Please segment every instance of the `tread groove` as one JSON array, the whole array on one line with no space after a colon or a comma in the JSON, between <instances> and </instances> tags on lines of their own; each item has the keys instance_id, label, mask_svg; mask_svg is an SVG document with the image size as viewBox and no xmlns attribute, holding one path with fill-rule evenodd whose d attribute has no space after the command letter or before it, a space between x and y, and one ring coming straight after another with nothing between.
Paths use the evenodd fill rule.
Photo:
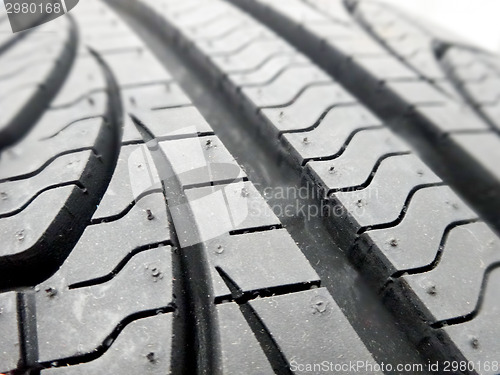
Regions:
<instances>
[{"instance_id":1,"label":"tread groove","mask_svg":"<svg viewBox=\"0 0 500 375\"><path fill-rule=\"evenodd\" d=\"M281 351L276 341L273 337L271 333L259 317L251 305L240 300L241 296L241 291L237 284L219 267L215 268L232 294L235 301L238 305L244 317L251 329L273 369L276 375L292 375L293 373L290 369L286 357Z\"/></svg>"},{"instance_id":2,"label":"tread groove","mask_svg":"<svg viewBox=\"0 0 500 375\"><path fill-rule=\"evenodd\" d=\"M70 26L68 38L63 45L61 55L58 56L43 84L39 85L22 107L6 126L0 130L0 149L3 149L16 143L33 127L42 115L46 108L59 91L68 76L76 58L80 38L77 26L73 18L69 15L68 20ZM20 37L28 35L27 31L17 35ZM2 49L0 46L0 56Z\"/></svg>"}]
</instances>

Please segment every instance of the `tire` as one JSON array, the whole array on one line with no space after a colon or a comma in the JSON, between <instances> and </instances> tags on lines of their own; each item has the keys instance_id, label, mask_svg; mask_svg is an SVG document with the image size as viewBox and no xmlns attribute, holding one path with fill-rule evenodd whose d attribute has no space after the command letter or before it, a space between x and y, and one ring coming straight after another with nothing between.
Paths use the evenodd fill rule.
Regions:
<instances>
[{"instance_id":1,"label":"tire","mask_svg":"<svg viewBox=\"0 0 500 375\"><path fill-rule=\"evenodd\" d=\"M0 273L0 372L15 374L146 374L445 373L490 374L498 373L500 310L496 285L500 284L500 199L499 140L498 81L499 59L388 6L364 1L288 0L286 8L277 0L191 0L184 2L169 0L85 0L67 16L0 42L0 64L10 68L0 75L0 100L9 108L0 123Z\"/></svg>"}]
</instances>

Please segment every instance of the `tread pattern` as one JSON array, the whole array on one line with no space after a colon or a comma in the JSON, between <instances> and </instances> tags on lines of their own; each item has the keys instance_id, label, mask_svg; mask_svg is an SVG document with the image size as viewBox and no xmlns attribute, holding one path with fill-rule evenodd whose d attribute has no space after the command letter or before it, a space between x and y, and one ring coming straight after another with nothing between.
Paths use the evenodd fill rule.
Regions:
<instances>
[{"instance_id":1,"label":"tread pattern","mask_svg":"<svg viewBox=\"0 0 500 375\"><path fill-rule=\"evenodd\" d=\"M0 52L0 63L10 70L1 75L0 103L2 110L2 118L0 124L0 149L10 146L20 140L31 128L43 112L48 104L58 91L68 74L73 64L78 47L78 33L74 24L70 18L63 18L47 25L42 26L42 32L21 34L27 36L22 38L14 37L14 42L9 49ZM28 67L31 74L25 74Z\"/></svg>"},{"instance_id":2,"label":"tread pattern","mask_svg":"<svg viewBox=\"0 0 500 375\"><path fill-rule=\"evenodd\" d=\"M10 166L6 159L17 161L24 169L20 172L14 167L5 170L0 184L10 205L3 209L7 216L0 218L0 226L11 232L15 220L24 226L28 219L39 233L8 234L26 246L41 237L51 246L55 243L44 228L50 214L37 207L49 207L57 221L63 210L69 210L66 196L77 190L84 196L92 194L92 181L103 178L104 190L96 193L92 209L85 216L73 214L82 229L75 236L75 243L57 264L57 270L19 291L0 294L0 303L6 306L7 319L0 319L0 327L12 340L0 342L1 372L38 370L43 374L58 373L81 374L105 372L128 373L169 373L193 360L185 342L203 341L194 366L211 372L290 373L290 365L298 349L295 337L284 336L280 325L268 318L272 304L277 303L293 322L295 330L320 332L326 324L333 333L323 340L319 352L317 342L311 342L303 360L310 362L319 358L337 358L343 347L330 345L332 341L349 343L349 353L340 361L374 360L326 289L320 287L321 281L289 234L207 123L168 73L122 21L103 3L87 0L72 12L84 42L91 50L80 50L70 76L32 132L17 145L4 151L1 163ZM99 143L104 137L114 154L102 176L95 168L88 171L86 157L104 165L108 159ZM225 14L226 5L199 15L202 25L209 30L220 15ZM61 166L70 168L55 185L47 176ZM112 128L110 112L117 118L118 134L102 136L100 129ZM194 321L186 321L181 315L193 308ZM95 75L100 71L90 66L96 62L104 67L102 77ZM34 152L39 152L38 163L29 163ZM283 94L278 105L293 99ZM0 265L9 265L8 259L0 257ZM246 48L240 48L239 55L247 56ZM178 12L188 11L182 3ZM201 287L192 280L204 280ZM213 34L222 32L214 27Z\"/></svg>"},{"instance_id":3,"label":"tread pattern","mask_svg":"<svg viewBox=\"0 0 500 375\"><path fill-rule=\"evenodd\" d=\"M493 335L488 334L487 327L491 324L496 325L498 321L498 290L495 285L498 285L498 269L491 272L488 276L488 283L485 290L480 307L480 314L474 319L459 325L453 325L443 328L449 336L456 344L463 356L472 360L482 358L497 358L498 354L495 341L492 341ZM492 374L498 371L496 369L487 370L481 371L486 374ZM476 369L479 373L482 369Z\"/></svg>"},{"instance_id":4,"label":"tread pattern","mask_svg":"<svg viewBox=\"0 0 500 375\"><path fill-rule=\"evenodd\" d=\"M290 150L298 167L303 166L307 174L327 196L334 213L340 210L340 214L331 215L332 230L344 248L350 248L354 261L374 278L388 302L400 314L409 316L410 334L415 335L421 349L431 351L430 357L470 359L467 351L459 349L461 344L439 324L438 312L446 308L450 315L441 315L457 329L462 324L459 306L469 305L468 314L481 315L471 300L477 301L485 287L482 268L470 267L470 278L462 279L457 263L466 264L465 258L451 255L455 233L470 233L468 237L477 251L471 257L491 270L497 267L497 261L480 250L496 244L497 236L484 224L477 223L477 214L442 181L410 148L388 131L374 115L363 109L365 116L349 115L349 109L363 106L332 79L319 86L315 85L314 68L322 75L321 71L313 66L287 69L259 87L245 88L245 74L252 78L286 48L286 56L298 55L301 61L306 58L298 52L282 46L284 41L235 7L220 1L207 1L195 12L175 12L181 6L172 1L143 1L134 5L133 12L146 22L156 25L154 31L176 43L198 61L200 65L216 79L223 80L222 86L237 104L245 108L255 124L260 124L262 132L280 140L284 151ZM387 54L371 38L355 27L349 13L337 2L328 2L326 6L339 12L338 18L331 20L299 1L290 1L285 9L275 1L261 0L250 2L235 2L265 21L264 13L272 16L283 32L298 29L302 36L308 29L311 45L331 45L331 54L354 57L355 64L366 65L377 77L376 67L385 60L367 53ZM231 17L222 17L217 23L220 30L232 29L225 24L237 19L242 28L262 28L266 34L265 46L258 41L252 58L238 52L221 57L212 53L206 37L194 32L203 25L201 14L212 8L213 12L231 13ZM424 83L409 68L399 67L382 80L409 103L418 104L417 111L423 111L437 118L446 111L446 116L463 116L450 98ZM427 280L431 275L439 275L443 287L452 285L455 293L447 293L445 305L439 305L441 285L425 289L416 280ZM300 299L297 293L264 301L249 302L254 309L270 304L275 308L279 300ZM480 339L491 343L496 335L489 324L475 328L485 336ZM464 122L471 129L486 127L468 110ZM285 335L293 331L280 322L268 322ZM346 44L334 33L339 30L348 36ZM484 229L473 234L466 228L477 225ZM432 126L450 126L452 119L447 117L449 122L437 122ZM280 345L283 353L294 352L294 348ZM302 82L301 87L293 99L291 93L296 92L296 82ZM454 130L441 128L438 132L453 134ZM406 247L410 242L419 246L415 249ZM457 235L456 243L460 244L465 240ZM436 304L427 303L433 297ZM307 76L300 73L306 68ZM266 61L258 65L253 61ZM320 19L326 26L318 25ZM468 294L458 292L468 289ZM293 81L293 90L288 89ZM265 108L270 105L280 108Z\"/></svg>"},{"instance_id":5,"label":"tread pattern","mask_svg":"<svg viewBox=\"0 0 500 375\"><path fill-rule=\"evenodd\" d=\"M437 35L398 9L380 3L367 1L352 1L348 3L353 9L355 19L382 45L393 55L404 64L415 72L420 78L452 98L458 97L446 79L446 75L436 57L434 44L438 36L445 39L447 35ZM319 4L313 0L312 3Z\"/></svg>"},{"instance_id":6,"label":"tread pattern","mask_svg":"<svg viewBox=\"0 0 500 375\"><path fill-rule=\"evenodd\" d=\"M122 137L120 112L130 106L147 109L147 104L187 103L189 99L175 87L170 87L171 78L150 54L134 55L126 48L120 51L128 57L122 65L116 51L106 51L110 44L91 45L94 52L79 50L75 66L58 95L33 130L18 144L2 153L3 201L10 205L1 207L8 214L27 201L20 211L1 220L1 225L12 234L5 238L13 238L16 253L41 237L46 245L59 249L53 238L61 237L61 233L43 229L51 215L47 208L53 211L54 219L51 225L61 227L62 221L72 232L82 228L83 235L73 234L78 241L61 267L52 277L30 290L15 293L18 319L4 331L15 329L23 339L16 349L8 351L10 359L2 362L2 370L63 366L79 362L88 363L97 358L103 368L109 368L108 351L113 341L130 322L133 333L136 319L174 311L172 252L168 221L158 176L146 147L134 144L143 142L143 138L130 119L125 123ZM158 316L166 330L165 348L144 353L146 365L156 361L169 368L171 352L168 332L172 330L172 314ZM86 2L77 12L94 15L77 19L78 28L84 30L103 13L114 14L95 2ZM117 142L123 143L115 172L110 153L121 148L112 146ZM48 254L34 246L50 267L59 266ZM66 332L75 332L80 341L73 340L70 335L53 335L61 330L62 323ZM133 73L141 63L152 67L142 75ZM51 176L57 168L64 171L55 182ZM82 201L92 205L82 217ZM80 195L73 198L73 207L68 203L76 191ZM126 287L130 283L136 286L135 292ZM136 95L141 95L141 102L131 99ZM1 265L10 267L4 256ZM124 233L124 225L132 229ZM102 188L95 182L102 179ZM29 230L18 230L27 225ZM37 267L44 268L39 261Z\"/></svg>"},{"instance_id":7,"label":"tread pattern","mask_svg":"<svg viewBox=\"0 0 500 375\"><path fill-rule=\"evenodd\" d=\"M246 1L234 0L233 2L266 22L309 56L386 122L393 129L419 150L426 163L439 172L489 222L498 229L497 204L498 178L483 161L496 152L494 148L466 148L454 138L455 134L469 135L491 131L492 127L472 108L464 103L464 99L441 67L441 53L438 46L456 42L446 34L436 32L431 26L418 24L403 13L380 3L371 3L367 1L337 1L333 2L292 0L293 11L284 11L275 0ZM479 194L476 187L465 181L481 181ZM388 36L367 30L366 23ZM497 134L490 132L490 138L497 140ZM404 45L412 46L408 51L404 51Z\"/></svg>"},{"instance_id":8,"label":"tread pattern","mask_svg":"<svg viewBox=\"0 0 500 375\"><path fill-rule=\"evenodd\" d=\"M105 369L111 373L130 374L138 373L157 374L163 374L165 368L170 368L170 362L171 342L163 338L171 336L172 322L172 318L171 314L164 314L145 318L130 323L117 338L110 349L100 357L93 361L76 366L72 366L63 368L53 368L41 371L45 375L60 374L81 375L98 373ZM122 355L127 352L127 356Z\"/></svg>"}]
</instances>

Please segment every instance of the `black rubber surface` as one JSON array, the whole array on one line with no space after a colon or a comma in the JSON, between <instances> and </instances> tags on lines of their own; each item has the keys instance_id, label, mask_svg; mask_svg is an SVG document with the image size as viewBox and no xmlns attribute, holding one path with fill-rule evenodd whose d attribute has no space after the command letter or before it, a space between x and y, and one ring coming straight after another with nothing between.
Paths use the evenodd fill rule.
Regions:
<instances>
[{"instance_id":1,"label":"black rubber surface","mask_svg":"<svg viewBox=\"0 0 500 375\"><path fill-rule=\"evenodd\" d=\"M466 363L449 373L498 374L500 241L498 148L498 58L467 45L392 8L368 1L287 0L286 8L279 0L108 0L84 0L66 17L0 42L0 101L7 109L0 121L0 292L0 372L12 374L157 374L446 373L446 363ZM268 197L266 188L306 188L307 197ZM318 210L314 216L283 211L289 202ZM429 362L438 360L439 368L428 368ZM399 369L397 364L422 366Z\"/></svg>"},{"instance_id":2,"label":"black rubber surface","mask_svg":"<svg viewBox=\"0 0 500 375\"><path fill-rule=\"evenodd\" d=\"M307 1L293 0L284 10L277 1L234 1L276 30L300 50L307 54L321 67L329 73L361 101L386 121L387 125L404 138L418 151L428 165L434 169L489 221L498 229L499 196L498 173L485 163L485 159L495 159L497 138L491 131L491 125L470 106L465 104L463 96L456 90L454 82L447 78L446 69L441 69L443 45L454 43L453 38L425 27L403 13L381 3L365 1ZM489 132L493 145L482 148L465 147L455 136L459 134L465 136ZM477 186L471 181L482 181Z\"/></svg>"}]
</instances>

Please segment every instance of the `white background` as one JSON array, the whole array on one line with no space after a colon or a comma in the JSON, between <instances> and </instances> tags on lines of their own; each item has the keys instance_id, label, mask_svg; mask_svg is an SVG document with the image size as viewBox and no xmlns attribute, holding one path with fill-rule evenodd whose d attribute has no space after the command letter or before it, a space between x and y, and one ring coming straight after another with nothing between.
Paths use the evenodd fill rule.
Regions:
<instances>
[{"instance_id":1,"label":"white background","mask_svg":"<svg viewBox=\"0 0 500 375\"><path fill-rule=\"evenodd\" d=\"M449 30L469 41L489 50L500 52L500 0L382 0L408 10L417 15Z\"/></svg>"}]
</instances>

